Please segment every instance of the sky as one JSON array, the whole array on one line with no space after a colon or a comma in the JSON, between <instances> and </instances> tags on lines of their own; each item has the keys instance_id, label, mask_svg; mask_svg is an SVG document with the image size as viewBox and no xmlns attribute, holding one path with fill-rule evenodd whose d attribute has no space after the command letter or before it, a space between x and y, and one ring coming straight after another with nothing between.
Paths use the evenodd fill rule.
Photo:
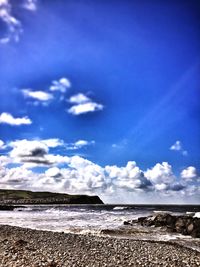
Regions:
<instances>
[{"instance_id":1,"label":"sky","mask_svg":"<svg viewBox=\"0 0 200 267\"><path fill-rule=\"evenodd\" d=\"M108 0L0 0L0 188L26 189L36 191L66 192L64 193L99 195L105 203L200 203L200 135L200 80L199 76L200 62L200 3L196 0Z\"/></svg>"}]
</instances>

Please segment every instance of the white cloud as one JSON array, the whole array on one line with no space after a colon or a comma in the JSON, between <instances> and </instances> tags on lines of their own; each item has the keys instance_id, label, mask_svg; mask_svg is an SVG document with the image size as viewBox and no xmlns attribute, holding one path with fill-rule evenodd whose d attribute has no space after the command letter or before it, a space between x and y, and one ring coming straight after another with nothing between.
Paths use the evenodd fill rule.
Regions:
<instances>
[{"instance_id":1,"label":"white cloud","mask_svg":"<svg viewBox=\"0 0 200 267\"><path fill-rule=\"evenodd\" d=\"M52 84L49 89L51 90L49 91L60 91L61 93L65 93L67 89L71 87L71 81L70 83L69 79L63 77L63 78L60 79L56 81L55 79L52 83Z\"/></svg>"},{"instance_id":2,"label":"white cloud","mask_svg":"<svg viewBox=\"0 0 200 267\"><path fill-rule=\"evenodd\" d=\"M31 180L33 179L37 180L38 179L38 175L33 173L32 171L28 170L23 166L11 168L7 168L2 166L0 166L0 187L2 188L15 189L19 188L24 188L24 189L28 188L31 183L32 183Z\"/></svg>"},{"instance_id":3,"label":"white cloud","mask_svg":"<svg viewBox=\"0 0 200 267\"><path fill-rule=\"evenodd\" d=\"M49 153L49 149L64 145L64 143L62 140L54 138L55 139L33 140L17 140L9 143L9 146L13 148L10 152L10 157L12 158L12 162L17 163L24 163L27 168L31 168L39 166L46 166L59 164L64 163L68 163L68 157L66 156L57 155L51 154Z\"/></svg>"},{"instance_id":4,"label":"white cloud","mask_svg":"<svg viewBox=\"0 0 200 267\"><path fill-rule=\"evenodd\" d=\"M166 190L168 186L166 185L168 184L162 183L160 184L155 184L155 189L159 191L161 191Z\"/></svg>"},{"instance_id":5,"label":"white cloud","mask_svg":"<svg viewBox=\"0 0 200 267\"><path fill-rule=\"evenodd\" d=\"M196 199L196 195L200 192L199 187L191 185L185 187L178 183L167 185L165 183L155 184L153 187L142 174L143 173L135 164L129 163L124 167L110 166L103 168L100 166L78 156L68 158L68 167L64 168L52 167L48 169L43 173L35 173L32 171L27 169L25 164L19 167L9 169L2 166L0 168L0 184L1 188L16 188L36 190L44 190L60 192L65 192L75 194L81 193L88 194L97 194L106 199L114 200L120 202L131 203L130 199L144 203L155 203L155 198L158 202L173 201L187 201L189 197L192 199ZM177 191L179 192L177 197Z\"/></svg>"},{"instance_id":6,"label":"white cloud","mask_svg":"<svg viewBox=\"0 0 200 267\"><path fill-rule=\"evenodd\" d=\"M24 159L27 157L42 157L46 154L47 154L49 150L47 145L42 142L38 141L28 141L24 139L25 140L19 140L12 142L10 142L9 146L13 147L12 151L10 152L10 156L13 158L20 158Z\"/></svg>"},{"instance_id":7,"label":"white cloud","mask_svg":"<svg viewBox=\"0 0 200 267\"><path fill-rule=\"evenodd\" d=\"M104 106L93 101L85 95L81 93L74 95L70 97L68 101L73 104L75 104L70 108L68 109L68 113L70 113L74 115L78 115L90 112L94 112L96 111L103 110Z\"/></svg>"},{"instance_id":8,"label":"white cloud","mask_svg":"<svg viewBox=\"0 0 200 267\"><path fill-rule=\"evenodd\" d=\"M74 95L70 97L68 101L71 103L76 104L81 104L86 103L91 101L92 100L85 95L81 93L78 94Z\"/></svg>"},{"instance_id":9,"label":"white cloud","mask_svg":"<svg viewBox=\"0 0 200 267\"><path fill-rule=\"evenodd\" d=\"M32 11L36 11L37 9L37 2L39 1L35 0L24 0L23 5L22 5L24 9L26 9Z\"/></svg>"},{"instance_id":10,"label":"white cloud","mask_svg":"<svg viewBox=\"0 0 200 267\"><path fill-rule=\"evenodd\" d=\"M191 166L188 167L181 172L181 178L182 178L186 180L192 180L196 178L197 178L198 174L197 176L197 171L195 167Z\"/></svg>"},{"instance_id":11,"label":"white cloud","mask_svg":"<svg viewBox=\"0 0 200 267\"><path fill-rule=\"evenodd\" d=\"M188 154L188 152L187 151L183 149L183 145L182 145L181 141L177 140L170 148L170 150L177 151L179 151L183 156L187 156Z\"/></svg>"},{"instance_id":12,"label":"white cloud","mask_svg":"<svg viewBox=\"0 0 200 267\"><path fill-rule=\"evenodd\" d=\"M170 151L171 150L179 151L182 150L182 145L180 141L176 141L175 144L174 144L170 147Z\"/></svg>"},{"instance_id":13,"label":"white cloud","mask_svg":"<svg viewBox=\"0 0 200 267\"><path fill-rule=\"evenodd\" d=\"M180 175L182 180L175 176L171 166L168 162L158 163L154 166L146 171L141 170L134 161L130 161L124 166L120 167L115 165L112 166L108 165L103 167L91 161L79 156L74 156L70 157L66 156L52 154L50 150L61 145L66 146L61 139L51 138L53 139L35 140L31 141L27 140L19 140L8 143L12 149L9 156L0 156L0 188L17 188L35 190L45 190L70 193L75 194L97 194L110 201L129 203L134 201L139 203L172 202L183 202L192 201L197 202L200 191L200 187L198 183L187 183L188 179L195 179L196 169L191 166L182 171ZM47 168L41 173L37 173L29 168L42 166ZM6 167L10 163L20 163L22 166L12 167ZM82 144L82 139L76 142Z\"/></svg>"},{"instance_id":14,"label":"white cloud","mask_svg":"<svg viewBox=\"0 0 200 267\"><path fill-rule=\"evenodd\" d=\"M55 177L60 177L61 176L60 169L56 167L54 167L47 169L45 172L46 176Z\"/></svg>"},{"instance_id":15,"label":"white cloud","mask_svg":"<svg viewBox=\"0 0 200 267\"><path fill-rule=\"evenodd\" d=\"M53 99L53 95L49 93L42 91L32 91L29 89L23 89L22 91L25 97L27 97L35 99L39 101L49 101Z\"/></svg>"},{"instance_id":16,"label":"white cloud","mask_svg":"<svg viewBox=\"0 0 200 267\"><path fill-rule=\"evenodd\" d=\"M163 162L162 164L158 163L152 168L147 170L145 173L145 175L152 183L156 185L157 184L169 184L173 182L174 182L175 177L172 171L172 169L171 164L170 166L168 162Z\"/></svg>"},{"instance_id":17,"label":"white cloud","mask_svg":"<svg viewBox=\"0 0 200 267\"><path fill-rule=\"evenodd\" d=\"M8 124L14 126L27 125L32 124L32 121L27 117L18 118L14 118L11 114L5 112L1 114L0 115L0 125L1 123L6 124Z\"/></svg>"},{"instance_id":18,"label":"white cloud","mask_svg":"<svg viewBox=\"0 0 200 267\"><path fill-rule=\"evenodd\" d=\"M68 108L68 113L70 113L74 115L79 115L84 114L89 112L93 112L103 110L104 106L101 104L100 104L93 102L87 102L89 103L85 103L72 106L69 110Z\"/></svg>"},{"instance_id":19,"label":"white cloud","mask_svg":"<svg viewBox=\"0 0 200 267\"><path fill-rule=\"evenodd\" d=\"M4 149L4 143L1 139L0 142L0 149Z\"/></svg>"},{"instance_id":20,"label":"white cloud","mask_svg":"<svg viewBox=\"0 0 200 267\"><path fill-rule=\"evenodd\" d=\"M9 156L0 156L0 166L5 166L11 162L11 160Z\"/></svg>"},{"instance_id":21,"label":"white cloud","mask_svg":"<svg viewBox=\"0 0 200 267\"><path fill-rule=\"evenodd\" d=\"M13 9L14 7L18 7L17 8L21 6L23 8L31 11L35 11L37 2L36 0L24 0L23 2L21 1L18 2L17 5L11 5L12 1L6 0L0 0L0 20L4 23L5 23L7 30L4 35L0 40L0 43L5 44L13 40L13 41L18 42L21 34L23 33L23 30L21 22L12 14L14 14ZM22 2L22 6L21 4Z\"/></svg>"},{"instance_id":22,"label":"white cloud","mask_svg":"<svg viewBox=\"0 0 200 267\"><path fill-rule=\"evenodd\" d=\"M144 173L139 168L134 161L129 161L125 167L110 166L106 166L105 168L105 172L106 172L110 180L110 181L115 187L124 189L128 190L128 191L141 189L146 188L146 189L151 186L151 183L144 177Z\"/></svg>"},{"instance_id":23,"label":"white cloud","mask_svg":"<svg viewBox=\"0 0 200 267\"><path fill-rule=\"evenodd\" d=\"M10 41L11 40L18 41L19 39L19 37L22 32L21 22L14 17L12 13L12 7L9 0L1 0L0 3L0 19L4 22L7 27L8 31L4 37L0 39L1 44L2 43L6 43Z\"/></svg>"},{"instance_id":24,"label":"white cloud","mask_svg":"<svg viewBox=\"0 0 200 267\"><path fill-rule=\"evenodd\" d=\"M43 143L46 145L50 148L54 148L59 146L63 146L64 144L63 140L56 138L53 138L49 139L44 139L39 141Z\"/></svg>"},{"instance_id":25,"label":"white cloud","mask_svg":"<svg viewBox=\"0 0 200 267\"><path fill-rule=\"evenodd\" d=\"M95 143L94 139L93 141L81 140L79 140L74 143L70 143L66 145L66 149L69 150L75 150L83 148L81 147L91 146L89 145L94 145Z\"/></svg>"}]
</instances>

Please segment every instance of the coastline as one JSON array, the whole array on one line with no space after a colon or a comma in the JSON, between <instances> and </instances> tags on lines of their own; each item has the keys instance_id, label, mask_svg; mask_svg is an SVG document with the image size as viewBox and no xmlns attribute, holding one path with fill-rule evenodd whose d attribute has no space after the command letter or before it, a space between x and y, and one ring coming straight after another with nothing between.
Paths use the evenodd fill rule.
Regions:
<instances>
[{"instance_id":1,"label":"coastline","mask_svg":"<svg viewBox=\"0 0 200 267\"><path fill-rule=\"evenodd\" d=\"M28 229L14 226L0 225L0 267L38 267L42 266L49 267L59 267L72 266L77 267L86 266L90 267L117 266L123 267L132 266L188 266L193 267L200 266L200 252L191 249L169 241L152 241L136 240L125 238L120 238L104 236L84 235L60 232L54 232Z\"/></svg>"}]
</instances>

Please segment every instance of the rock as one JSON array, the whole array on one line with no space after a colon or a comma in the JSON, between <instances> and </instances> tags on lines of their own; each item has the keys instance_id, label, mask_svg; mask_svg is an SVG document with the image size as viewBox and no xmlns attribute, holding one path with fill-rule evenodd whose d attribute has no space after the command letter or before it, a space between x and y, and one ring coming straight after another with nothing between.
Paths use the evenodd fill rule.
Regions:
<instances>
[{"instance_id":1,"label":"rock","mask_svg":"<svg viewBox=\"0 0 200 267\"><path fill-rule=\"evenodd\" d=\"M53 262L49 262L46 266L47 267L57 267L58 265L56 262L52 261Z\"/></svg>"},{"instance_id":2,"label":"rock","mask_svg":"<svg viewBox=\"0 0 200 267\"><path fill-rule=\"evenodd\" d=\"M200 238L200 231L197 229L195 229L191 232L191 236L194 238Z\"/></svg>"},{"instance_id":3,"label":"rock","mask_svg":"<svg viewBox=\"0 0 200 267\"><path fill-rule=\"evenodd\" d=\"M170 214L166 213L162 213L164 214L159 214L155 217L154 222L154 224L156 227L165 226L173 228L175 224L176 219L175 218L175 217Z\"/></svg>"},{"instance_id":4,"label":"rock","mask_svg":"<svg viewBox=\"0 0 200 267\"><path fill-rule=\"evenodd\" d=\"M190 234L193 232L195 225L194 227L194 223L190 223L187 227L187 233Z\"/></svg>"},{"instance_id":5,"label":"rock","mask_svg":"<svg viewBox=\"0 0 200 267\"><path fill-rule=\"evenodd\" d=\"M143 224L143 223L146 218L147 217L139 217L138 220L139 223L142 224Z\"/></svg>"},{"instance_id":6,"label":"rock","mask_svg":"<svg viewBox=\"0 0 200 267\"><path fill-rule=\"evenodd\" d=\"M24 240L20 239L16 241L15 241L14 245L17 246L23 246L27 245L28 242Z\"/></svg>"},{"instance_id":7,"label":"rock","mask_svg":"<svg viewBox=\"0 0 200 267\"><path fill-rule=\"evenodd\" d=\"M124 224L125 225L129 225L133 226L134 224L138 223L138 219L136 219L132 220L124 221L123 225Z\"/></svg>"},{"instance_id":8,"label":"rock","mask_svg":"<svg viewBox=\"0 0 200 267\"><path fill-rule=\"evenodd\" d=\"M122 224L127 225L133 225L132 222L133 221L124 221L124 223Z\"/></svg>"},{"instance_id":9,"label":"rock","mask_svg":"<svg viewBox=\"0 0 200 267\"><path fill-rule=\"evenodd\" d=\"M193 224L193 228L192 231L194 228L194 224L192 223L196 220L192 217L188 216L180 216L178 217L177 218L177 219L175 223L176 232L184 234L184 235L189 234L188 230L188 226L190 225L189 230L192 228L191 224Z\"/></svg>"},{"instance_id":10,"label":"rock","mask_svg":"<svg viewBox=\"0 0 200 267\"><path fill-rule=\"evenodd\" d=\"M165 227L170 232L175 232L180 233L184 235L190 235L193 237L200 237L200 218L196 218L189 215L178 216L167 213L159 213L158 215L152 216L142 217L138 218L137 223L141 224L142 226L146 226ZM126 221L125 223L124 221L124 225L132 225L132 221Z\"/></svg>"},{"instance_id":11,"label":"rock","mask_svg":"<svg viewBox=\"0 0 200 267\"><path fill-rule=\"evenodd\" d=\"M150 217L146 217L146 218L141 220L140 218L141 224L143 226L150 226L154 225L154 222L155 216L148 216Z\"/></svg>"}]
</instances>

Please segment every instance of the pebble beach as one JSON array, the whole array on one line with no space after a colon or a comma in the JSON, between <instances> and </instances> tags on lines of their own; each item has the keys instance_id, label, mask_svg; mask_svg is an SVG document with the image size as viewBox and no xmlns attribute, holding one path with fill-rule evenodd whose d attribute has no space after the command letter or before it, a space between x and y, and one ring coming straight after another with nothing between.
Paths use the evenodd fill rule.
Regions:
<instances>
[{"instance_id":1,"label":"pebble beach","mask_svg":"<svg viewBox=\"0 0 200 267\"><path fill-rule=\"evenodd\" d=\"M167 242L162 242L135 240L120 238L72 234L28 229L13 226L1 225L0 228L0 267L66 267L103 267L118 266L122 267L133 266L146 266L148 267L155 266L193 267L200 266L200 252L194 250L180 245Z\"/></svg>"}]
</instances>

